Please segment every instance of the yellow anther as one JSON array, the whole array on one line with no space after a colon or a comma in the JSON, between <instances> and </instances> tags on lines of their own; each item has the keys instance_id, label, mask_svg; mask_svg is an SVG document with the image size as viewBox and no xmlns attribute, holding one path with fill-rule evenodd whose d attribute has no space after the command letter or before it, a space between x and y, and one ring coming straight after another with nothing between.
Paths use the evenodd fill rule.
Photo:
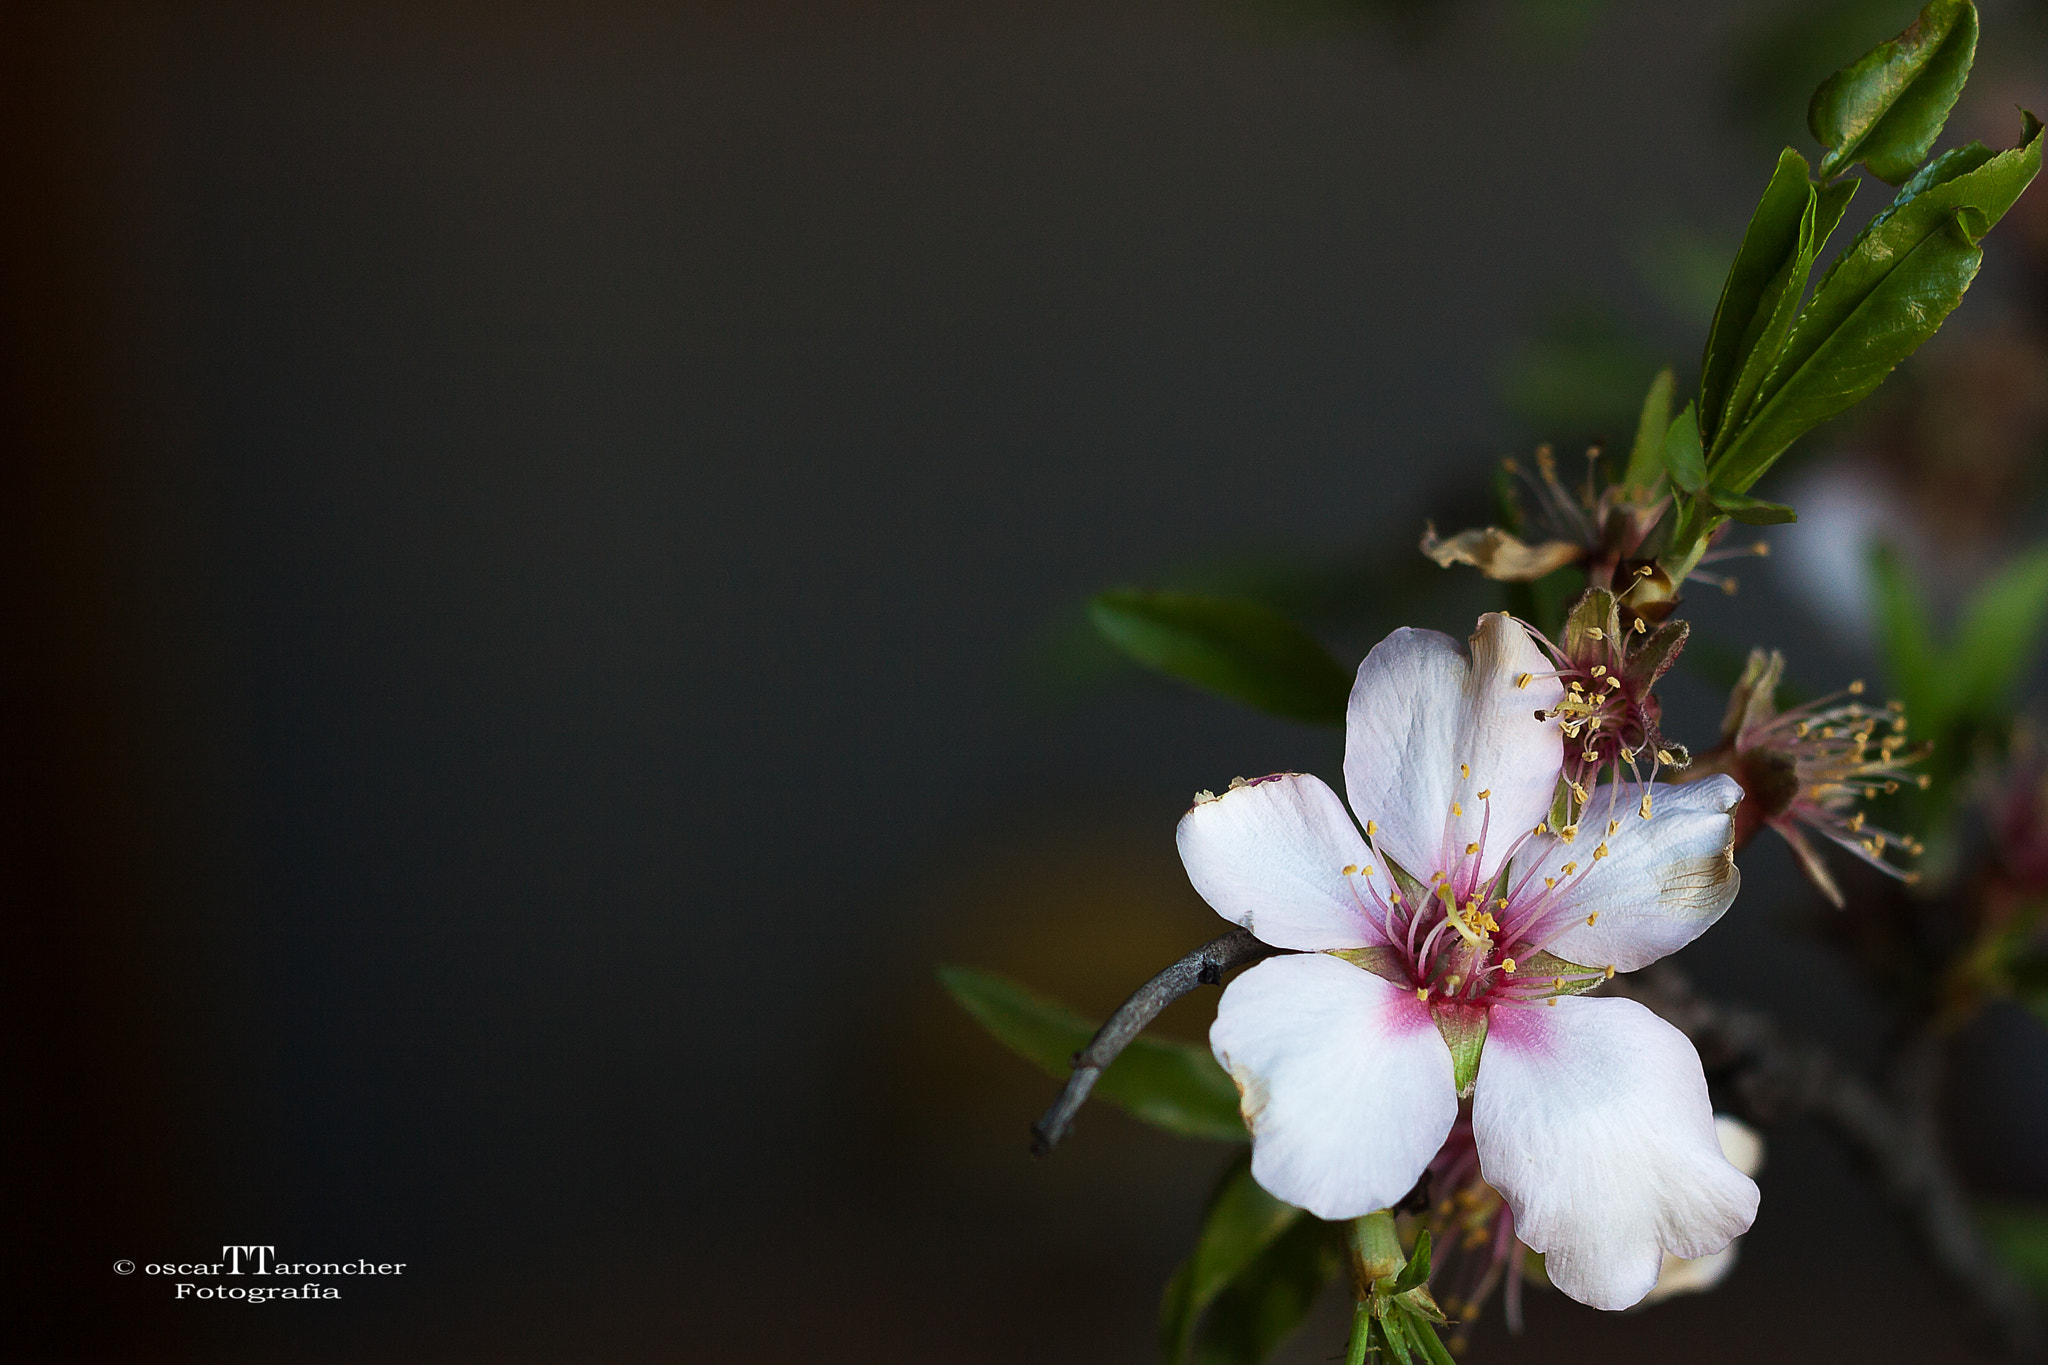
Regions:
<instances>
[{"instance_id":1,"label":"yellow anther","mask_svg":"<svg viewBox=\"0 0 2048 1365\"><path fill-rule=\"evenodd\" d=\"M1598 627L1590 627L1587 631L1589 637L1595 640L1604 640L1605 636L1603 629Z\"/></svg>"},{"instance_id":2,"label":"yellow anther","mask_svg":"<svg viewBox=\"0 0 2048 1365\"><path fill-rule=\"evenodd\" d=\"M1582 751L1582 760L1588 762L1596 762L1599 756L1597 750L1589 747Z\"/></svg>"},{"instance_id":3,"label":"yellow anther","mask_svg":"<svg viewBox=\"0 0 2048 1365\"><path fill-rule=\"evenodd\" d=\"M1365 830L1366 836L1369 838L1375 837L1378 829L1376 821L1368 819Z\"/></svg>"},{"instance_id":4,"label":"yellow anther","mask_svg":"<svg viewBox=\"0 0 2048 1365\"><path fill-rule=\"evenodd\" d=\"M1551 877L1544 877L1546 889L1555 889L1557 883L1555 878Z\"/></svg>"},{"instance_id":5,"label":"yellow anther","mask_svg":"<svg viewBox=\"0 0 2048 1365\"><path fill-rule=\"evenodd\" d=\"M1568 788L1579 801L1583 802L1588 799L1587 789L1581 784L1574 782L1567 782Z\"/></svg>"},{"instance_id":6,"label":"yellow anther","mask_svg":"<svg viewBox=\"0 0 2048 1365\"><path fill-rule=\"evenodd\" d=\"M1633 619L1631 630L1638 634L1646 633L1647 629L1645 621L1639 616Z\"/></svg>"},{"instance_id":7,"label":"yellow anther","mask_svg":"<svg viewBox=\"0 0 2048 1365\"><path fill-rule=\"evenodd\" d=\"M1468 842L1465 851L1468 856L1479 852L1479 844L1476 842Z\"/></svg>"},{"instance_id":8,"label":"yellow anther","mask_svg":"<svg viewBox=\"0 0 2048 1365\"><path fill-rule=\"evenodd\" d=\"M1477 794L1479 799L1483 801L1489 799L1491 794L1490 789L1484 789Z\"/></svg>"},{"instance_id":9,"label":"yellow anther","mask_svg":"<svg viewBox=\"0 0 2048 1365\"><path fill-rule=\"evenodd\" d=\"M1361 875L1366 878L1371 878L1374 874L1374 869L1370 866L1365 866L1360 869Z\"/></svg>"},{"instance_id":10,"label":"yellow anther","mask_svg":"<svg viewBox=\"0 0 2048 1365\"><path fill-rule=\"evenodd\" d=\"M1518 675L1515 684L1518 689L1525 689L1533 679L1533 674L1525 672Z\"/></svg>"},{"instance_id":11,"label":"yellow anther","mask_svg":"<svg viewBox=\"0 0 2048 1365\"><path fill-rule=\"evenodd\" d=\"M1348 876L1353 875L1358 871L1357 865L1345 865L1342 869L1340 875Z\"/></svg>"},{"instance_id":12,"label":"yellow anther","mask_svg":"<svg viewBox=\"0 0 2048 1365\"><path fill-rule=\"evenodd\" d=\"M1757 541L1751 547L1751 553L1758 557L1769 557L1771 551L1769 543L1764 541Z\"/></svg>"},{"instance_id":13,"label":"yellow anther","mask_svg":"<svg viewBox=\"0 0 2048 1365\"><path fill-rule=\"evenodd\" d=\"M1593 855L1594 859L1598 860L1608 856L1609 852L1608 846L1603 842L1595 848Z\"/></svg>"},{"instance_id":14,"label":"yellow anther","mask_svg":"<svg viewBox=\"0 0 2048 1365\"><path fill-rule=\"evenodd\" d=\"M1593 927L1596 923L1600 912L1595 911L1589 914L1586 922L1588 927Z\"/></svg>"},{"instance_id":15,"label":"yellow anther","mask_svg":"<svg viewBox=\"0 0 2048 1365\"><path fill-rule=\"evenodd\" d=\"M1617 820L1610 820L1606 833L1610 837L1619 831L1621 821Z\"/></svg>"},{"instance_id":16,"label":"yellow anther","mask_svg":"<svg viewBox=\"0 0 2048 1365\"><path fill-rule=\"evenodd\" d=\"M1454 816L1462 816L1463 813L1461 803L1453 802L1450 807L1450 814Z\"/></svg>"},{"instance_id":17,"label":"yellow anther","mask_svg":"<svg viewBox=\"0 0 2048 1365\"><path fill-rule=\"evenodd\" d=\"M1546 1004L1551 1007L1555 1007L1557 1003L1557 997L1552 997L1546 1000Z\"/></svg>"},{"instance_id":18,"label":"yellow anther","mask_svg":"<svg viewBox=\"0 0 2048 1365\"><path fill-rule=\"evenodd\" d=\"M1848 686L1847 691L1852 695L1859 695L1863 693L1865 689L1865 683L1859 679L1851 682Z\"/></svg>"},{"instance_id":19,"label":"yellow anther","mask_svg":"<svg viewBox=\"0 0 2048 1365\"><path fill-rule=\"evenodd\" d=\"M1930 786L1931 780L1931 776L1927 774L1920 774L1916 780L1919 788L1924 790Z\"/></svg>"},{"instance_id":20,"label":"yellow anther","mask_svg":"<svg viewBox=\"0 0 2048 1365\"><path fill-rule=\"evenodd\" d=\"M1610 675L1603 680L1603 686L1610 688L1619 688L1622 684L1621 679L1616 675Z\"/></svg>"},{"instance_id":21,"label":"yellow anther","mask_svg":"<svg viewBox=\"0 0 2048 1365\"><path fill-rule=\"evenodd\" d=\"M1642 798L1639 807L1639 814L1641 819L1648 820L1652 817L1652 796L1646 792Z\"/></svg>"},{"instance_id":22,"label":"yellow anther","mask_svg":"<svg viewBox=\"0 0 2048 1365\"><path fill-rule=\"evenodd\" d=\"M1611 980L1614 976L1616 972L1616 968L1615 964L1606 964L1604 971L1605 979Z\"/></svg>"},{"instance_id":23,"label":"yellow anther","mask_svg":"<svg viewBox=\"0 0 2048 1365\"><path fill-rule=\"evenodd\" d=\"M1502 970L1506 973L1511 974L1516 971L1516 962L1512 957L1503 959L1502 964Z\"/></svg>"},{"instance_id":24,"label":"yellow anther","mask_svg":"<svg viewBox=\"0 0 2048 1365\"><path fill-rule=\"evenodd\" d=\"M1676 758L1671 752L1665 749L1659 749L1656 753L1656 758L1660 764L1669 765L1676 763Z\"/></svg>"},{"instance_id":25,"label":"yellow anther","mask_svg":"<svg viewBox=\"0 0 2048 1365\"><path fill-rule=\"evenodd\" d=\"M1470 776L1470 770L1469 765L1460 763L1460 775L1462 780L1469 780Z\"/></svg>"},{"instance_id":26,"label":"yellow anther","mask_svg":"<svg viewBox=\"0 0 2048 1365\"><path fill-rule=\"evenodd\" d=\"M1427 986L1418 986L1416 989L1416 996L1419 1001L1427 1001L1428 991Z\"/></svg>"},{"instance_id":27,"label":"yellow anther","mask_svg":"<svg viewBox=\"0 0 2048 1365\"><path fill-rule=\"evenodd\" d=\"M1559 831L1559 837L1564 843L1569 844L1574 843L1578 833L1578 827L1574 824L1566 826Z\"/></svg>"},{"instance_id":28,"label":"yellow anther","mask_svg":"<svg viewBox=\"0 0 2048 1365\"><path fill-rule=\"evenodd\" d=\"M1733 577L1728 577L1722 580L1721 586L1725 595L1734 596L1739 589L1739 581Z\"/></svg>"},{"instance_id":29,"label":"yellow anther","mask_svg":"<svg viewBox=\"0 0 2048 1365\"><path fill-rule=\"evenodd\" d=\"M1501 897L1496 899L1496 908L1505 909L1509 906L1508 898Z\"/></svg>"},{"instance_id":30,"label":"yellow anther","mask_svg":"<svg viewBox=\"0 0 2048 1365\"><path fill-rule=\"evenodd\" d=\"M1865 819L1865 813L1858 810L1847 823L1847 827L1851 832L1860 831Z\"/></svg>"},{"instance_id":31,"label":"yellow anther","mask_svg":"<svg viewBox=\"0 0 2048 1365\"><path fill-rule=\"evenodd\" d=\"M1562 990L1566 984L1566 978L1560 976L1553 978L1553 988L1557 990Z\"/></svg>"},{"instance_id":32,"label":"yellow anther","mask_svg":"<svg viewBox=\"0 0 2048 1365\"><path fill-rule=\"evenodd\" d=\"M1560 870L1561 874L1567 876L1573 875L1576 871L1578 866L1574 860L1565 864Z\"/></svg>"},{"instance_id":33,"label":"yellow anther","mask_svg":"<svg viewBox=\"0 0 2048 1365\"><path fill-rule=\"evenodd\" d=\"M1594 665L1590 671L1590 676L1594 678L1600 678L1608 671L1604 665Z\"/></svg>"},{"instance_id":34,"label":"yellow anther","mask_svg":"<svg viewBox=\"0 0 2048 1365\"><path fill-rule=\"evenodd\" d=\"M1532 832L1534 836L1540 837L1548 832L1548 828L1547 821L1543 822L1539 822L1534 828Z\"/></svg>"}]
</instances>

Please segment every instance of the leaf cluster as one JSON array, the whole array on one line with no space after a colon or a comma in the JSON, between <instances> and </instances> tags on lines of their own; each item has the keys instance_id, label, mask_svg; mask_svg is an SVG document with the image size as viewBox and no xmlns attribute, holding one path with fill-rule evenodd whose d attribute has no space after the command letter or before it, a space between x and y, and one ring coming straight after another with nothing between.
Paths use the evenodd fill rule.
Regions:
<instances>
[{"instance_id":1,"label":"leaf cluster","mask_svg":"<svg viewBox=\"0 0 2048 1365\"><path fill-rule=\"evenodd\" d=\"M1802 435L1861 400L1941 326L1976 276L1982 261L1981 241L2039 172L2042 124L2028 113L2019 145L1997 153L1975 142L1926 161L1971 68L1978 20L1970 0L1931 0L1911 28L1836 72L1814 93L1808 125L1825 150L1817 171L1791 147L1782 152L1731 265L1704 348L1697 404L1674 420L1662 445L1662 460L1675 494L1658 555L1675 582L1691 571L1713 530L1730 518L1755 523L1793 520L1792 509L1748 497L1749 490ZM1808 294L1812 273L1861 182L1843 176L1857 164L1899 189L1893 199L1835 257Z\"/></svg>"}]
</instances>

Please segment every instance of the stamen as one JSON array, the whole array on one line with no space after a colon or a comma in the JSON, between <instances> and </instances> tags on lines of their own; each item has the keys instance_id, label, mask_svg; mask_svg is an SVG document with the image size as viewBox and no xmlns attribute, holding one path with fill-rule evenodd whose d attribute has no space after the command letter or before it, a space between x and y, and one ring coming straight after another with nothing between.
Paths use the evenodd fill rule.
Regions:
<instances>
[{"instance_id":1,"label":"stamen","mask_svg":"<svg viewBox=\"0 0 2048 1365\"><path fill-rule=\"evenodd\" d=\"M1469 780L1470 776L1470 769L1468 764L1460 763L1460 772L1461 780Z\"/></svg>"},{"instance_id":2,"label":"stamen","mask_svg":"<svg viewBox=\"0 0 2048 1365\"><path fill-rule=\"evenodd\" d=\"M1596 911L1589 914L1586 923L1588 927L1593 927L1596 923L1600 913Z\"/></svg>"},{"instance_id":3,"label":"stamen","mask_svg":"<svg viewBox=\"0 0 2048 1365\"><path fill-rule=\"evenodd\" d=\"M1452 802L1450 809L1451 816L1462 816L1463 812L1462 807L1458 802Z\"/></svg>"},{"instance_id":4,"label":"stamen","mask_svg":"<svg viewBox=\"0 0 2048 1365\"><path fill-rule=\"evenodd\" d=\"M1513 974L1516 970L1516 961L1511 957L1503 959L1501 966L1503 971L1508 974Z\"/></svg>"}]
</instances>

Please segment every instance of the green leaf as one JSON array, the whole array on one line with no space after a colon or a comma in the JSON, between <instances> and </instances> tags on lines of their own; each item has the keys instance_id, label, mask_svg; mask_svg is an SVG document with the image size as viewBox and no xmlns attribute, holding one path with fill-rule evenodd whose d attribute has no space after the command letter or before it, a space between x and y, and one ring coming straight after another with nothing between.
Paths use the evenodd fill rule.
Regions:
<instances>
[{"instance_id":1,"label":"green leaf","mask_svg":"<svg viewBox=\"0 0 2048 1365\"><path fill-rule=\"evenodd\" d=\"M1090 614L1099 633L1132 657L1161 672L1270 713L1311 723L1343 724L1353 678L1320 644L1296 625L1264 607L1248 601L1166 592L1122 590L1101 594L1090 604Z\"/></svg>"},{"instance_id":2,"label":"green leaf","mask_svg":"<svg viewBox=\"0 0 2048 1365\"><path fill-rule=\"evenodd\" d=\"M1203 1323L1194 1358L1201 1365L1259 1365L1299 1326L1324 1288L1344 1270L1340 1226L1304 1216L1252 1263L1216 1298Z\"/></svg>"},{"instance_id":3,"label":"green leaf","mask_svg":"<svg viewBox=\"0 0 2048 1365\"><path fill-rule=\"evenodd\" d=\"M1172 1365L1185 1361L1202 1317L1219 1295L1242 1275L1305 1215L1303 1211L1274 1199L1254 1181L1247 1156L1234 1162L1212 1195L1195 1250L1173 1278L1163 1299L1160 1325L1162 1353Z\"/></svg>"},{"instance_id":4,"label":"green leaf","mask_svg":"<svg viewBox=\"0 0 2048 1365\"><path fill-rule=\"evenodd\" d=\"M1488 1016L1484 1009L1465 1010L1442 1007L1430 1011L1451 1053L1454 1065L1454 1081L1460 1099L1471 1096L1476 1084L1482 1050L1486 1035Z\"/></svg>"},{"instance_id":5,"label":"green leaf","mask_svg":"<svg viewBox=\"0 0 2048 1365\"><path fill-rule=\"evenodd\" d=\"M1980 587L1971 597L1958 628L1949 662L1957 677L1956 707L1963 713L1986 717L2001 715L2038 647L2048 610L2048 546L2025 555Z\"/></svg>"},{"instance_id":6,"label":"green leaf","mask_svg":"<svg viewBox=\"0 0 2048 1365\"><path fill-rule=\"evenodd\" d=\"M1979 1222L1993 1248L2019 1279L2038 1296L2048 1298L2048 1210L2017 1205L1991 1205L1979 1209Z\"/></svg>"},{"instance_id":7,"label":"green leaf","mask_svg":"<svg viewBox=\"0 0 2048 1365\"><path fill-rule=\"evenodd\" d=\"M1819 167L1822 179L1831 179L1859 159L1880 179L1895 185L1910 176L1929 153L1969 75L1978 35L1978 15L1969 0L1932 0L1900 36L1880 45L1829 77L1816 91L1808 108L1808 122L1815 139L1830 149Z\"/></svg>"},{"instance_id":8,"label":"green leaf","mask_svg":"<svg viewBox=\"0 0 2048 1365\"><path fill-rule=\"evenodd\" d=\"M1748 414L1751 403L1782 349L1803 301L1818 243L1820 198L1810 184L1790 253L1759 294L1755 311L1741 337L1739 357L1723 411L1713 422L1716 445L1724 443Z\"/></svg>"},{"instance_id":9,"label":"green leaf","mask_svg":"<svg viewBox=\"0 0 2048 1365\"><path fill-rule=\"evenodd\" d=\"M1670 410L1675 390L1675 374L1669 366L1656 376L1645 396L1634 441L1622 482L1629 487L1645 489L1651 487L1663 472L1662 445L1671 420Z\"/></svg>"},{"instance_id":10,"label":"green leaf","mask_svg":"<svg viewBox=\"0 0 2048 1365\"><path fill-rule=\"evenodd\" d=\"M1688 493L1697 493L1706 484L1707 474L1695 408L1691 403L1668 427L1662 449L1664 466L1674 486Z\"/></svg>"},{"instance_id":11,"label":"green leaf","mask_svg":"<svg viewBox=\"0 0 2048 1365\"><path fill-rule=\"evenodd\" d=\"M1798 252L1803 225L1811 239L1812 222L1809 213L1815 196L1806 160L1788 147L1781 157L1748 226L1721 293L1703 355L1699 407L1703 436L1712 441L1718 436L1714 425L1727 405L1746 353L1742 343L1774 283Z\"/></svg>"},{"instance_id":12,"label":"green leaf","mask_svg":"<svg viewBox=\"0 0 2048 1365\"><path fill-rule=\"evenodd\" d=\"M2022 145L1996 155L1976 144L1944 154L1906 184L1890 207L1878 215L1834 261L1795 324L1742 425L1717 442L1711 467L1716 483L1743 494L1801 434L1857 402L1930 336L1959 302L1981 264L1980 240L2038 173L2041 155L2041 124L2029 113Z\"/></svg>"},{"instance_id":13,"label":"green leaf","mask_svg":"<svg viewBox=\"0 0 2048 1365\"><path fill-rule=\"evenodd\" d=\"M1135 1117L1182 1136L1238 1142L1249 1140L1239 1111L1237 1089L1205 1046L1142 1036L1134 1039L1102 1074L1092 1093L1128 1110ZM1072 1056L1087 1046L1098 1027L1062 1004L999 975L956 965L942 965L937 972L946 991L999 1041L1059 1080L1070 1074Z\"/></svg>"},{"instance_id":14,"label":"green leaf","mask_svg":"<svg viewBox=\"0 0 2048 1365\"><path fill-rule=\"evenodd\" d=\"M1426 1228L1419 1230L1415 1247L1406 1265L1396 1280L1391 1292L1398 1295L1426 1284L1430 1275L1432 1262L1430 1231Z\"/></svg>"},{"instance_id":15,"label":"green leaf","mask_svg":"<svg viewBox=\"0 0 2048 1365\"><path fill-rule=\"evenodd\" d=\"M1870 564L1875 600L1879 649L1889 676L1913 724L1921 733L1936 734L1946 727L1950 704L1943 673L1937 666L1932 626L1924 600L1907 575L1895 551L1881 545L1872 551Z\"/></svg>"},{"instance_id":16,"label":"green leaf","mask_svg":"<svg viewBox=\"0 0 2048 1365\"><path fill-rule=\"evenodd\" d=\"M1748 525L1768 525L1793 523L1798 520L1796 511L1787 505L1770 502L1714 487L1709 490L1708 497L1716 511Z\"/></svg>"}]
</instances>

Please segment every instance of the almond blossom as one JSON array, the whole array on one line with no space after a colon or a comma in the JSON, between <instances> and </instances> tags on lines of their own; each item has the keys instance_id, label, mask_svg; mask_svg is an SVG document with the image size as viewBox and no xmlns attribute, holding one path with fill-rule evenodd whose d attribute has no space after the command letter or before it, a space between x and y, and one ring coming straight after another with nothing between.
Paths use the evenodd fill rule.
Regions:
<instances>
[{"instance_id":1,"label":"almond blossom","mask_svg":"<svg viewBox=\"0 0 2048 1365\"><path fill-rule=\"evenodd\" d=\"M1731 816L1741 788L1724 776L1684 786L1608 784L1552 812L1564 756L1558 713L1565 689L1524 626L1499 613L1482 618L1468 655L1444 634L1404 628L1385 639L1362 663L1350 701L1344 774L1352 811L1315 776L1277 773L1198 800L1179 826L1179 848L1194 887L1219 913L1289 954L1252 966L1225 990L1210 1041L1238 1088L1254 1145L1252 1174L1271 1194L1329 1220L1357 1217L1401 1202L1446 1139L1466 1097L1482 1175L1512 1209L1516 1237L1545 1256L1550 1280L1577 1300L1611 1310L1635 1304L1654 1286L1665 1253L1690 1258L1717 1252L1752 1223L1758 1190L1722 1156L1699 1058L1683 1035L1636 1002L1577 993L1684 946L1715 921L1736 895Z\"/></svg>"}]
</instances>

